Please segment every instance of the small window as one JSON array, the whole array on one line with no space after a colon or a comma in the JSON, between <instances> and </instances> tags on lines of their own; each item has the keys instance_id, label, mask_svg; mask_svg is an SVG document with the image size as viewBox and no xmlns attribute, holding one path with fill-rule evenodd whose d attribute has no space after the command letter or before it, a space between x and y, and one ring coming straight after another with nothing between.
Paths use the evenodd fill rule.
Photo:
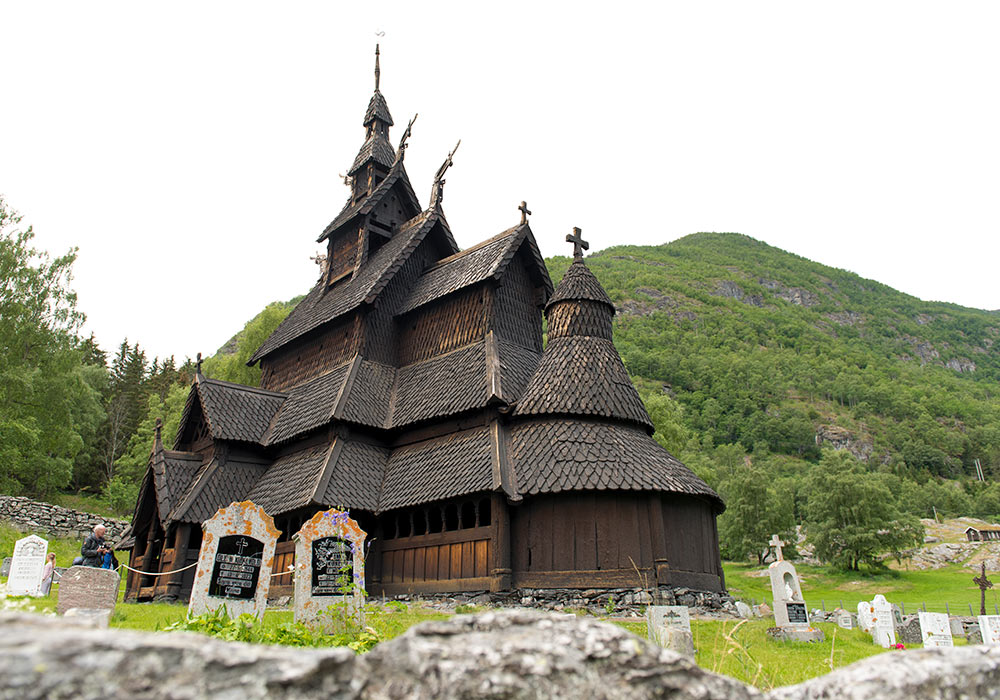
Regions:
<instances>
[{"instance_id":1,"label":"small window","mask_svg":"<svg viewBox=\"0 0 1000 700\"><path fill-rule=\"evenodd\" d=\"M380 518L380 523L383 539L392 539L396 537L395 517L389 515L382 515Z\"/></svg>"},{"instance_id":2,"label":"small window","mask_svg":"<svg viewBox=\"0 0 1000 700\"><path fill-rule=\"evenodd\" d=\"M422 510L416 510L413 515L413 536L425 535L427 531L427 525L425 512Z\"/></svg>"},{"instance_id":3,"label":"small window","mask_svg":"<svg viewBox=\"0 0 1000 700\"><path fill-rule=\"evenodd\" d=\"M428 532L433 533L441 533L443 525L441 509L437 507L432 507L428 515Z\"/></svg>"},{"instance_id":4,"label":"small window","mask_svg":"<svg viewBox=\"0 0 1000 700\"><path fill-rule=\"evenodd\" d=\"M446 505L445 510L445 529L448 531L453 531L459 529L458 509L454 503Z\"/></svg>"},{"instance_id":5,"label":"small window","mask_svg":"<svg viewBox=\"0 0 1000 700\"><path fill-rule=\"evenodd\" d=\"M462 505L461 527L464 529L467 528L474 528L476 525L476 510L474 502L467 502Z\"/></svg>"},{"instance_id":6,"label":"small window","mask_svg":"<svg viewBox=\"0 0 1000 700\"><path fill-rule=\"evenodd\" d=\"M479 505L478 516L479 526L487 526L491 525L491 504L490 499L487 498L480 500Z\"/></svg>"}]
</instances>

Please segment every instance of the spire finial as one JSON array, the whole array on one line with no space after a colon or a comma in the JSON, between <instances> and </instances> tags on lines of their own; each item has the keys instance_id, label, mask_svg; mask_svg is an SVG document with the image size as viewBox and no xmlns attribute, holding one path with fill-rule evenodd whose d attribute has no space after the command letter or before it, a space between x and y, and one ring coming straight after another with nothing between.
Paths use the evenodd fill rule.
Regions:
<instances>
[{"instance_id":1,"label":"spire finial","mask_svg":"<svg viewBox=\"0 0 1000 700\"><path fill-rule=\"evenodd\" d=\"M380 76L380 69L379 60L380 52L379 45L377 42L376 46L375 59L375 90L378 91L379 90Z\"/></svg>"},{"instance_id":2,"label":"spire finial","mask_svg":"<svg viewBox=\"0 0 1000 700\"><path fill-rule=\"evenodd\" d=\"M585 241L582 237L580 228L573 227L573 233L566 236L566 241L574 244L574 259L583 259L583 251L589 249L589 243Z\"/></svg>"},{"instance_id":3,"label":"spire finial","mask_svg":"<svg viewBox=\"0 0 1000 700\"><path fill-rule=\"evenodd\" d=\"M527 217L533 213L527 208L526 202L523 200L518 208L521 213L521 219L520 223L523 225L527 223Z\"/></svg>"}]
</instances>

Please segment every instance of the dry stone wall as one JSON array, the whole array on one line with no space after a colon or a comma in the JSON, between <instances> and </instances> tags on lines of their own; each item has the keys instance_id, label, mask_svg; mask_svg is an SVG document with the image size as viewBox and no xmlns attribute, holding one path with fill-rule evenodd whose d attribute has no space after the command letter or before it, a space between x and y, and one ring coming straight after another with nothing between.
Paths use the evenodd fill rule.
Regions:
<instances>
[{"instance_id":1,"label":"dry stone wall","mask_svg":"<svg viewBox=\"0 0 1000 700\"><path fill-rule=\"evenodd\" d=\"M44 533L51 536L84 539L96 524L103 523L107 528L106 541L113 542L130 526L127 521L107 518L86 512L35 501L24 497L0 496L0 520L7 521L18 530L36 534Z\"/></svg>"}]
</instances>

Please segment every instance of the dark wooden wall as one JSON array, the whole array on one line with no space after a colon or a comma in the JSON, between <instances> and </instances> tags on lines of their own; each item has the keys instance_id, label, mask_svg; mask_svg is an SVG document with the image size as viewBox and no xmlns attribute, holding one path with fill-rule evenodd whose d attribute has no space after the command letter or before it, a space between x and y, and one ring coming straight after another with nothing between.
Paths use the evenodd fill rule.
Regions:
<instances>
[{"instance_id":1,"label":"dark wooden wall","mask_svg":"<svg viewBox=\"0 0 1000 700\"><path fill-rule=\"evenodd\" d=\"M358 260L358 254L363 238L362 230L351 230L342 232L329 240L328 247L328 262L329 266L327 279L328 283L332 283L342 278L353 270Z\"/></svg>"},{"instance_id":2,"label":"dark wooden wall","mask_svg":"<svg viewBox=\"0 0 1000 700\"><path fill-rule=\"evenodd\" d=\"M723 584L714 516L710 504L697 498L630 492L569 492L530 498L511 510L511 541L514 587L566 587L637 586L659 583L688 586L704 590L721 590Z\"/></svg>"},{"instance_id":3,"label":"dark wooden wall","mask_svg":"<svg viewBox=\"0 0 1000 700\"><path fill-rule=\"evenodd\" d=\"M459 348L484 337L487 329L487 312L490 290L482 286L476 286L449 296L438 302L422 307L399 319L398 363L402 366Z\"/></svg>"},{"instance_id":4,"label":"dark wooden wall","mask_svg":"<svg viewBox=\"0 0 1000 700\"><path fill-rule=\"evenodd\" d=\"M358 351L360 343L360 317L355 315L304 341L298 341L261 361L262 374L261 388L273 391L283 391L302 383L352 358Z\"/></svg>"},{"instance_id":5,"label":"dark wooden wall","mask_svg":"<svg viewBox=\"0 0 1000 700\"><path fill-rule=\"evenodd\" d=\"M432 261L433 251L425 244L420 246L406 261L379 296L374 307L365 317L364 339L361 351L366 359L387 364L394 364L397 359L396 347L399 342L396 321L394 317L396 311L405 299L414 282Z\"/></svg>"},{"instance_id":6,"label":"dark wooden wall","mask_svg":"<svg viewBox=\"0 0 1000 700\"><path fill-rule=\"evenodd\" d=\"M522 259L523 253L519 252L515 258L509 265L496 291L493 304L496 329L500 336L509 341L538 352L542 351L542 311L536 304L537 292L531 281Z\"/></svg>"}]
</instances>

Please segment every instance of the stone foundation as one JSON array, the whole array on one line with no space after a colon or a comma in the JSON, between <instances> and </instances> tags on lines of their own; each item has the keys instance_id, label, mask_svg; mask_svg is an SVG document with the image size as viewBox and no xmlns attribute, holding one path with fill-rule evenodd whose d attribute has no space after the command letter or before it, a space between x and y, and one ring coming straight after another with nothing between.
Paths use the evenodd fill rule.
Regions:
<instances>
[{"instance_id":1,"label":"stone foundation","mask_svg":"<svg viewBox=\"0 0 1000 700\"><path fill-rule=\"evenodd\" d=\"M90 533L95 525L102 523L107 527L106 541L113 542L130 526L127 521L108 518L85 512L36 501L23 497L0 496L0 520L8 521L11 525L21 531L38 534L44 533L56 537L83 539Z\"/></svg>"}]
</instances>

